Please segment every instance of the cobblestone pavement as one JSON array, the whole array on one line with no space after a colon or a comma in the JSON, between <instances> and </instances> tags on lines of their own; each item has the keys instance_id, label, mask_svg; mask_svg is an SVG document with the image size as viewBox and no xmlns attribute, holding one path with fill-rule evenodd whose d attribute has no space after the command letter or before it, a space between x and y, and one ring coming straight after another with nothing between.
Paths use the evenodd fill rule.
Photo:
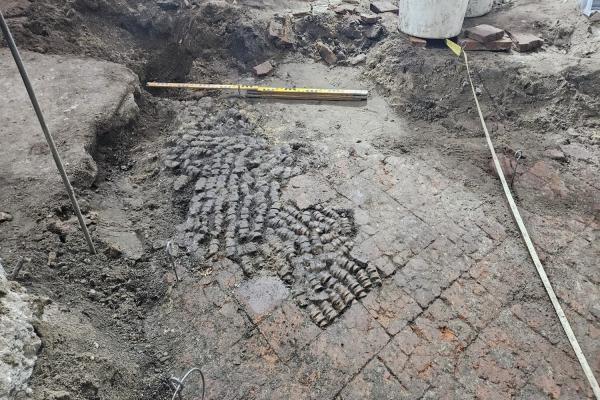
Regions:
<instances>
[{"instance_id":1,"label":"cobblestone pavement","mask_svg":"<svg viewBox=\"0 0 600 400\"><path fill-rule=\"evenodd\" d=\"M251 168L254 180L265 177L265 185L250 185L251 199L272 197L261 213L237 213L235 233L245 228L238 224L246 219L252 233L260 215L266 216L256 241L229 235L227 225L217 229L216 240L193 238L198 232L211 234L215 226L197 229L196 222L217 220L219 214L190 220L181 228L191 254L200 248L203 265L210 265L210 270L198 279L185 279L173 290L173 300L148 320L147 332L172 345L176 366L201 365L206 377L208 398L396 399L545 398L578 399L592 395L516 230L493 175L480 162L446 154L437 147L394 148L387 139L411 142L421 128L395 119L385 103L376 96L364 108L350 113L342 106L304 105L292 112L293 106L266 102L248 107L248 114L271 114L259 131L277 146L253 137L251 131L243 138L256 152L237 164L249 166L256 156L273 161L264 168ZM561 214L539 211L524 193L521 206L570 321L596 373L600 372L598 275L593 262L598 253L598 219L568 210ZM335 306L333 296L342 293L337 286L327 284L327 275L317 278L322 290L313 285L316 270L331 273L350 259L367 277L349 269L356 280L373 279L367 290ZM310 231L301 232L303 215L309 228L320 222L310 216L330 213L328 223L348 226L336 228L333 239L340 238L346 260L340 262L327 251L315 250ZM286 159L297 139L309 140L321 166ZM482 138L469 138L462 144L476 152L486 151ZM237 254L233 244L255 243L260 248L248 254ZM339 124L329 135L317 115L328 111L328 123ZM189 207L201 210L206 203L194 196ZM184 148L173 152L169 162L180 163ZM192 173L191 188L207 176ZM286 133L270 129L275 126L295 127ZM312 269L311 259L322 262L324 267ZM366 127L361 135L351 128L359 124ZM280 211L297 217L286 222ZM275 217L284 219L281 226L272 225ZM352 291L352 285L342 281L342 289ZM371 114L388 115L375 121ZM282 205L268 215L276 202ZM294 248L285 254L286 243ZM337 77L324 77L338 84ZM302 252L302 242L311 246Z\"/></svg>"}]
</instances>

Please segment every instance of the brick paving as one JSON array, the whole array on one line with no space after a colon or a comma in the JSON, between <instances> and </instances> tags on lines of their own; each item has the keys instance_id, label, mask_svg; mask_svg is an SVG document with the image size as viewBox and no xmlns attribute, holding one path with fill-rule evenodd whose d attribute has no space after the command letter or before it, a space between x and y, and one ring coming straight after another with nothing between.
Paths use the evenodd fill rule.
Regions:
<instances>
[{"instance_id":1,"label":"brick paving","mask_svg":"<svg viewBox=\"0 0 600 400\"><path fill-rule=\"evenodd\" d=\"M173 334L177 341L173 357L174 365L202 365L207 381L208 398L297 399L419 399L588 398L592 395L517 232L491 173L484 168L474 171L472 165L418 151L408 155L389 155L365 144L350 151L351 157L333 158L325 169L307 171L292 178L280 197L302 209L314 206L313 199L333 209L352 210L355 232L349 258L376 266L383 283L373 288L365 296L356 300L328 326L320 328L292 294L261 312L238 293L250 278L239 263L224 260L213 264L212 273L175 287L169 313L159 309L155 322L150 318L148 332L157 336ZM592 217L575 213L545 214L530 206L542 196L553 199L561 185L553 168L534 163L533 174L540 179L540 187L552 186L534 197L523 192L521 208L558 294L594 370L600 372L600 337L598 274L590 262L598 255L598 221ZM478 186L466 186L464 176L480 181ZM256 276L274 273L257 270Z\"/></svg>"}]
</instances>

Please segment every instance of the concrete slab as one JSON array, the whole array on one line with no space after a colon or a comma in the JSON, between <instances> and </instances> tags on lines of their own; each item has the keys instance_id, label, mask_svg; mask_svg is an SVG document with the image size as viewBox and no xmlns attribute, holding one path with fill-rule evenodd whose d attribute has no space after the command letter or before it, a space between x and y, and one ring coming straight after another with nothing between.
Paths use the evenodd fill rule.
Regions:
<instances>
[{"instance_id":1,"label":"concrete slab","mask_svg":"<svg viewBox=\"0 0 600 400\"><path fill-rule=\"evenodd\" d=\"M21 53L49 129L53 135L71 179L75 185L90 186L96 178L97 168L92 156L98 132L105 132L128 123L139 111L133 96L139 85L137 76L126 67L112 63L66 56L44 55L25 51ZM30 182L27 186L36 186L36 192L46 191L53 192L62 190L59 184L60 179L22 81L9 51L3 48L0 52L0 68L3 72L0 78L0 92L4 93L0 101L0 140L3 144L0 149L0 182L4 185L24 181Z\"/></svg>"}]
</instances>

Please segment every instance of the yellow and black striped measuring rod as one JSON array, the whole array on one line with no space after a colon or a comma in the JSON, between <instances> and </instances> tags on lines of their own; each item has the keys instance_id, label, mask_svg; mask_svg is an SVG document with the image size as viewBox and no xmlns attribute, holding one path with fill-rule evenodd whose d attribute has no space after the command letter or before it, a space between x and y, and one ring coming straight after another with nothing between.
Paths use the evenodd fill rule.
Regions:
<instances>
[{"instance_id":1,"label":"yellow and black striped measuring rod","mask_svg":"<svg viewBox=\"0 0 600 400\"><path fill-rule=\"evenodd\" d=\"M236 84L209 84L187 83L175 83L149 82L145 85L150 88L177 88L197 90L230 90L237 91L241 96L242 92L249 97L289 99L343 101L363 101L367 100L369 90L322 89L324 88L298 88L272 87Z\"/></svg>"}]
</instances>

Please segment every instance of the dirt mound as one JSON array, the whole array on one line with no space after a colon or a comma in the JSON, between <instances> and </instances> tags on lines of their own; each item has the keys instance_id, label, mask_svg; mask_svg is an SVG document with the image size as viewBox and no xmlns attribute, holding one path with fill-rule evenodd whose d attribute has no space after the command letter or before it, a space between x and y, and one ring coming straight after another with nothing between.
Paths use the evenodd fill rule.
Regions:
<instances>
[{"instance_id":1,"label":"dirt mound","mask_svg":"<svg viewBox=\"0 0 600 400\"><path fill-rule=\"evenodd\" d=\"M600 75L591 62L565 57L558 64L553 56L542 53L529 56L537 59L535 64L524 65L515 54L493 54L471 53L470 63L478 93L483 96L482 105L490 120L513 124L542 133L550 129L565 129L575 126L595 126L599 122L597 110L600 106L597 96ZM400 112L408 114L417 119L442 122L446 127L455 130L463 130L464 126L455 124L454 116L461 115L475 117L473 100L462 59L457 59L445 48L424 50L411 47L403 35L397 35L379 46L368 57L366 75L379 84L390 96L394 105Z\"/></svg>"}]
</instances>

